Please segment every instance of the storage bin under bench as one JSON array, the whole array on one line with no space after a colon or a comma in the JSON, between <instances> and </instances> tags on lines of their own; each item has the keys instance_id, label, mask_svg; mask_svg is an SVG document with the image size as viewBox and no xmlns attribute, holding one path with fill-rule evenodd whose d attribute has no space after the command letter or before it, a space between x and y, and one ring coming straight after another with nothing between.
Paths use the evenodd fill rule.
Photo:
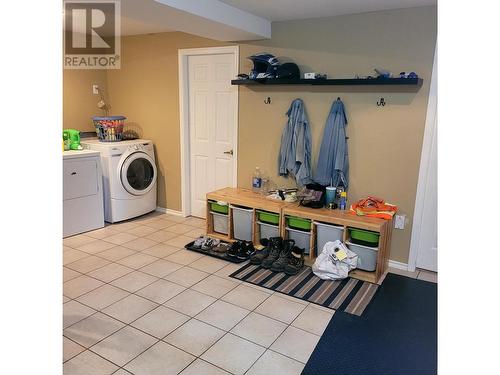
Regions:
<instances>
[{"instance_id":1,"label":"storage bin under bench","mask_svg":"<svg viewBox=\"0 0 500 375\"><path fill-rule=\"evenodd\" d=\"M344 242L350 241L350 229L367 231L378 237L377 247L363 249L363 266L367 271L358 268L350 273L351 277L371 282L377 283L387 270L390 251L390 243L392 231L392 221L356 216L341 210L313 209L281 201L270 200L247 189L235 188L224 188L207 194L207 200L226 202L234 207L228 210L228 234L215 233L214 228L213 216L210 212L211 204L207 204L207 234L226 241L232 241L241 236L241 228L248 235L250 217L252 221L251 237L255 244L259 244L261 238L278 236L295 238L296 234L301 238L297 241L310 252L306 255L306 264L312 264L326 242L338 239ZM300 227L303 223L310 223L310 227L306 228ZM286 217L292 217L292 226L289 226L290 222ZM361 245L353 243L353 247ZM240 228L242 221L244 226Z\"/></svg>"}]
</instances>

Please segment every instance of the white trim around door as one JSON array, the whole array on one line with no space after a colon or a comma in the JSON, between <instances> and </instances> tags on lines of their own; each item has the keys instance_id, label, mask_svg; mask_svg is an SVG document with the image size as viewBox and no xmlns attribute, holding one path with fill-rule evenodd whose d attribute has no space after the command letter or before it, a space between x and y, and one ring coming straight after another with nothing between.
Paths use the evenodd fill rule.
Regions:
<instances>
[{"instance_id":1,"label":"white trim around door","mask_svg":"<svg viewBox=\"0 0 500 375\"><path fill-rule=\"evenodd\" d=\"M188 216L191 214L190 199L190 157L189 116L188 63L188 56L203 55L233 54L236 73L239 72L239 46L226 46L224 47L210 47L204 48L182 49L178 49L179 81L180 128L181 173L181 211L183 216ZM235 126L233 130L234 134L233 140L234 144L233 151L233 186L237 186L238 131L238 126L239 90L235 101L234 122Z\"/></svg>"},{"instance_id":2,"label":"white trim around door","mask_svg":"<svg viewBox=\"0 0 500 375\"><path fill-rule=\"evenodd\" d=\"M410 246L408 265L408 271L414 272L416 268L418 252L420 247L420 238L422 230L422 225L425 197L430 159L431 151L433 144L433 138L435 127L437 127L437 45L436 43L429 94L425 127L421 156L417 190L414 213Z\"/></svg>"}]
</instances>

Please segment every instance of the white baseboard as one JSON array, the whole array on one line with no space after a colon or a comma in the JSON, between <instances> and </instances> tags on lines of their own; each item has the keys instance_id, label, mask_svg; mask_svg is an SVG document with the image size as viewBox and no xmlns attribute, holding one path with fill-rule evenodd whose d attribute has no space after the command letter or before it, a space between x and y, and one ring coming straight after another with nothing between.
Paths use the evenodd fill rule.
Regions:
<instances>
[{"instance_id":1,"label":"white baseboard","mask_svg":"<svg viewBox=\"0 0 500 375\"><path fill-rule=\"evenodd\" d=\"M158 212L169 214L171 215L184 217L183 213L181 211L171 210L173 209L168 209L163 207L157 206L156 209L157 213Z\"/></svg>"},{"instance_id":2,"label":"white baseboard","mask_svg":"<svg viewBox=\"0 0 500 375\"><path fill-rule=\"evenodd\" d=\"M389 267L391 267L397 269L404 270L408 270L408 264L392 260L389 260Z\"/></svg>"}]
</instances>

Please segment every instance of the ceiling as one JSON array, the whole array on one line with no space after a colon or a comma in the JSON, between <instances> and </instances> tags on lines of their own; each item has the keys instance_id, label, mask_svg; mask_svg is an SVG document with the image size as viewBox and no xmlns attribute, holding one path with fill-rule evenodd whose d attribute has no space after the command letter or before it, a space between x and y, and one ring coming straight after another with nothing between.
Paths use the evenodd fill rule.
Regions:
<instances>
[{"instance_id":1,"label":"ceiling","mask_svg":"<svg viewBox=\"0 0 500 375\"><path fill-rule=\"evenodd\" d=\"M277 21L296 20L395 9L432 5L436 5L437 0L202 0L121 0L121 35L132 35L179 31L213 39L230 41L264 39L268 39L271 35L271 21ZM267 22L268 32L261 32L267 27L261 28Z\"/></svg>"},{"instance_id":2,"label":"ceiling","mask_svg":"<svg viewBox=\"0 0 500 375\"><path fill-rule=\"evenodd\" d=\"M271 21L283 21L335 16L340 15L364 13L368 12L395 9L433 5L437 5L437 0L219 0L225 3Z\"/></svg>"}]
</instances>

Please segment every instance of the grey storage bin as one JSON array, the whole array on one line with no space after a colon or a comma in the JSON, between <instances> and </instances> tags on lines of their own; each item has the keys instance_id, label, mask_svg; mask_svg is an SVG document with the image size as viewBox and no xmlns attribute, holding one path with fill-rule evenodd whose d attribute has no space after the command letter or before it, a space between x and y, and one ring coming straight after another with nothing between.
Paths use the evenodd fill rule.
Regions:
<instances>
[{"instance_id":1,"label":"grey storage bin","mask_svg":"<svg viewBox=\"0 0 500 375\"><path fill-rule=\"evenodd\" d=\"M213 218L213 228L214 232L215 232L227 235L229 232L229 216L227 215L211 211L210 213L212 214Z\"/></svg>"},{"instance_id":2,"label":"grey storage bin","mask_svg":"<svg viewBox=\"0 0 500 375\"><path fill-rule=\"evenodd\" d=\"M233 211L233 235L235 239L247 241L252 241L253 237L253 208L245 208L231 205L230 207Z\"/></svg>"},{"instance_id":3,"label":"grey storage bin","mask_svg":"<svg viewBox=\"0 0 500 375\"><path fill-rule=\"evenodd\" d=\"M310 250L310 239L311 233L306 231L299 230L286 227L286 231L288 232L288 239L293 239L295 242L295 246L305 249L305 254L309 254Z\"/></svg>"},{"instance_id":4,"label":"grey storage bin","mask_svg":"<svg viewBox=\"0 0 500 375\"><path fill-rule=\"evenodd\" d=\"M266 223L265 223L258 221L257 224L259 225L260 229L260 239L266 238L267 239L273 237L278 237L279 235L279 226Z\"/></svg>"},{"instance_id":5,"label":"grey storage bin","mask_svg":"<svg viewBox=\"0 0 500 375\"><path fill-rule=\"evenodd\" d=\"M375 271L376 269L378 252L378 248L365 246L360 245L351 243L347 241L346 244L349 249L358 255L358 259L357 268L367 271Z\"/></svg>"},{"instance_id":6,"label":"grey storage bin","mask_svg":"<svg viewBox=\"0 0 500 375\"><path fill-rule=\"evenodd\" d=\"M318 222L313 222L316 226L316 248L317 250L316 255L318 255L322 252L324 245L328 242L332 242L338 240L343 241L343 235L344 227L335 225L322 223Z\"/></svg>"}]
</instances>

